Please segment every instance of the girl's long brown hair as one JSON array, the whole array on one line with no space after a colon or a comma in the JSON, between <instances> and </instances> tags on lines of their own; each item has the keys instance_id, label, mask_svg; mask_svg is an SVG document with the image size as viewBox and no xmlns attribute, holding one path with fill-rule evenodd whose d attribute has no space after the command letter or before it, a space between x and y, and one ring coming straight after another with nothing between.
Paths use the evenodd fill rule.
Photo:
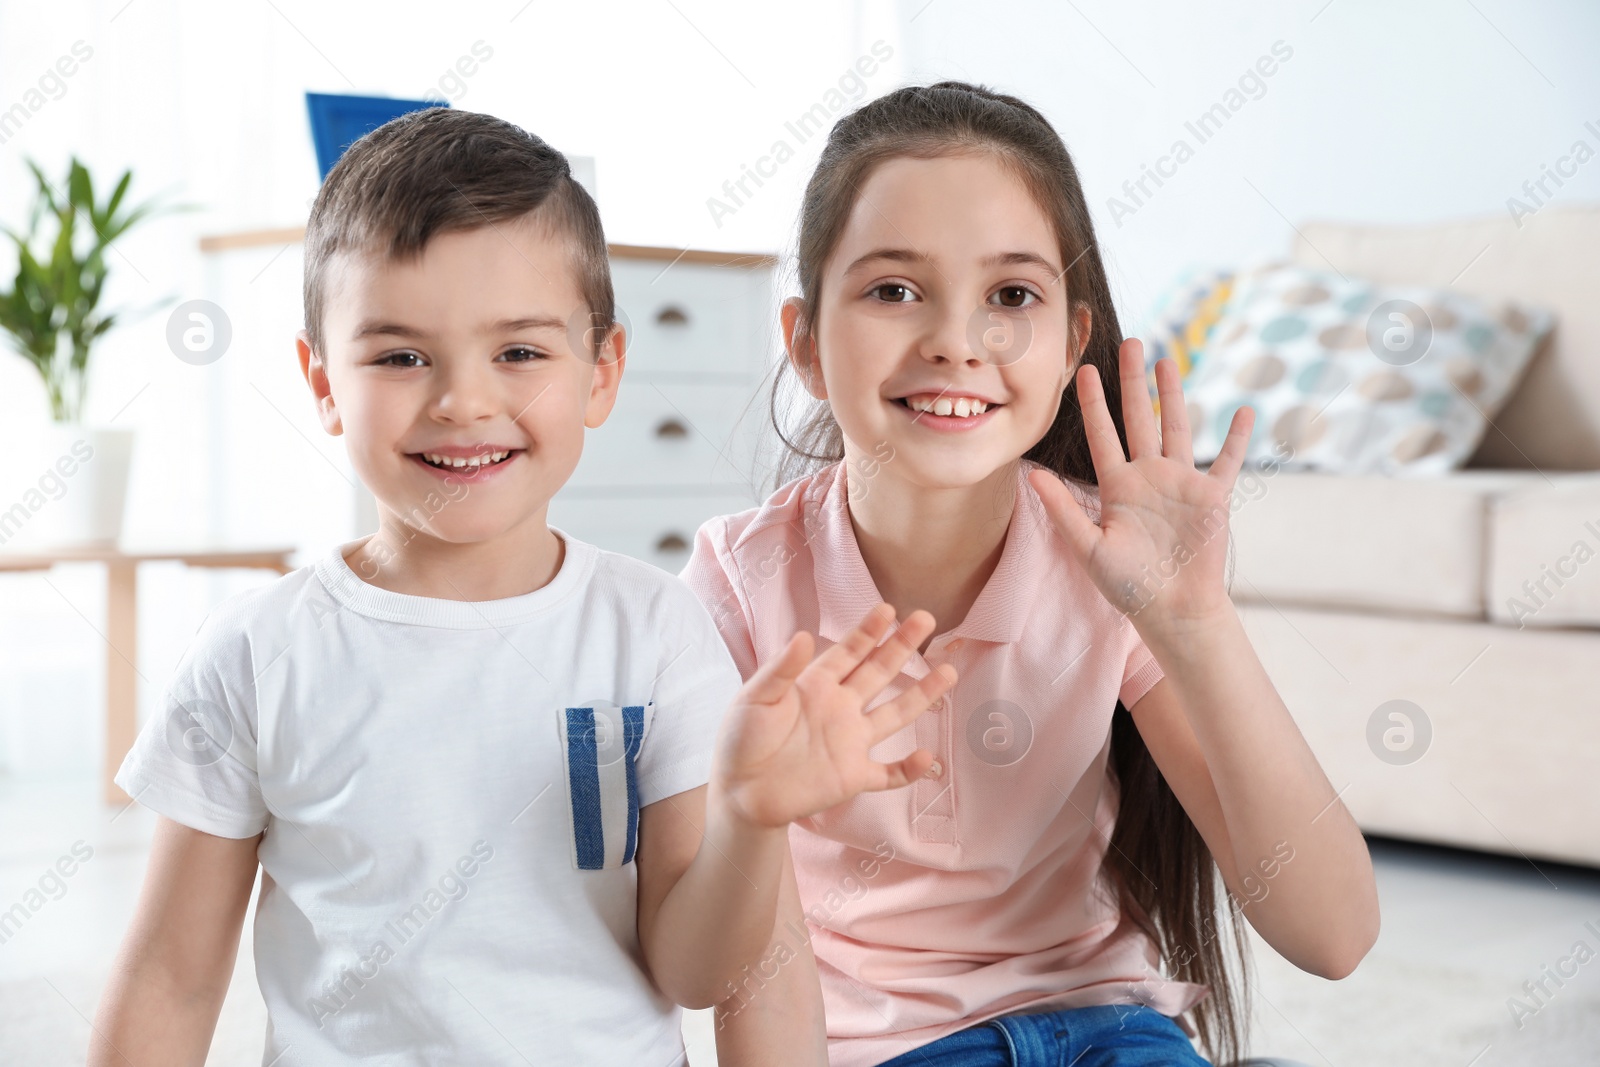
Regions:
<instances>
[{"instance_id":1,"label":"girl's long brown hair","mask_svg":"<svg viewBox=\"0 0 1600 1067\"><path fill-rule=\"evenodd\" d=\"M1052 223L1066 263L1065 290L1073 304L1090 310L1092 326L1082 359L1097 367L1124 454L1127 448L1119 385L1118 350L1122 335L1080 181L1067 149L1046 118L1024 101L967 83L943 82L899 89L845 116L834 126L803 198L796 261L802 301L796 343L817 335L821 273L838 243L863 183L880 163L896 157L932 158L967 153L989 153L1014 169ZM1219 1065L1244 1057L1249 1013L1246 941L1231 906L1219 930L1219 873L1208 847L1159 770L1125 707L1118 701L1113 715L1109 767L1119 794L1118 819L1102 867L1120 909L1159 947L1170 979L1207 985L1212 994L1192 1009L1205 1055ZM775 468L777 485L844 458L842 433L826 404L817 401L797 425L780 414L789 366L782 363L772 392L771 417L785 449ZM1073 380L1069 380L1054 424L1025 456L1070 480L1091 486L1097 483ZM1234 982L1222 937L1227 936L1243 977Z\"/></svg>"}]
</instances>

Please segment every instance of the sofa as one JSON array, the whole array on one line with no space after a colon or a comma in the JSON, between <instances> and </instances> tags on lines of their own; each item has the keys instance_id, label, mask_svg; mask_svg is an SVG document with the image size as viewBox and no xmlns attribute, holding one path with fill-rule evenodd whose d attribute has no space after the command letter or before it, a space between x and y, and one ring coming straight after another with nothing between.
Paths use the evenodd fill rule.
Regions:
<instances>
[{"instance_id":1,"label":"sofa","mask_svg":"<svg viewBox=\"0 0 1600 1067\"><path fill-rule=\"evenodd\" d=\"M1364 831L1384 836L1600 868L1600 502L1600 206L1548 207L1518 221L1506 216L1415 226L1314 223L1300 227L1290 253L1294 263L1385 283L1452 287L1478 297L1517 300L1555 312L1557 323L1464 468L1437 479L1383 478L1263 469L1242 484L1235 503L1230 591L1265 666L1336 789Z\"/></svg>"}]
</instances>

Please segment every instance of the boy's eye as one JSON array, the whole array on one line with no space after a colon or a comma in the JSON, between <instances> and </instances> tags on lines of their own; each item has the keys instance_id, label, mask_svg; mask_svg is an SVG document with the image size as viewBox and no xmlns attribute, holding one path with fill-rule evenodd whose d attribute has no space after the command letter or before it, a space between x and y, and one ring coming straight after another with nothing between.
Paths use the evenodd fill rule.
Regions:
<instances>
[{"instance_id":1,"label":"boy's eye","mask_svg":"<svg viewBox=\"0 0 1600 1067\"><path fill-rule=\"evenodd\" d=\"M517 346L505 351L502 355L510 362L525 362L546 359L545 354L535 349L523 346Z\"/></svg>"},{"instance_id":2,"label":"boy's eye","mask_svg":"<svg viewBox=\"0 0 1600 1067\"><path fill-rule=\"evenodd\" d=\"M388 365L400 367L412 367L421 365L421 357L413 352L397 352L388 354L375 361L375 365ZM406 360L413 360L418 361L412 363L402 362Z\"/></svg>"},{"instance_id":3,"label":"boy's eye","mask_svg":"<svg viewBox=\"0 0 1600 1067\"><path fill-rule=\"evenodd\" d=\"M872 291L881 302L908 302L912 297L911 292L907 286L897 283L886 283L875 287Z\"/></svg>"},{"instance_id":4,"label":"boy's eye","mask_svg":"<svg viewBox=\"0 0 1600 1067\"><path fill-rule=\"evenodd\" d=\"M1002 306L1010 308L1018 308L1027 306L1032 302L1037 302L1038 296L1031 290L1022 286L1006 286L997 290L994 296L998 303Z\"/></svg>"}]
</instances>

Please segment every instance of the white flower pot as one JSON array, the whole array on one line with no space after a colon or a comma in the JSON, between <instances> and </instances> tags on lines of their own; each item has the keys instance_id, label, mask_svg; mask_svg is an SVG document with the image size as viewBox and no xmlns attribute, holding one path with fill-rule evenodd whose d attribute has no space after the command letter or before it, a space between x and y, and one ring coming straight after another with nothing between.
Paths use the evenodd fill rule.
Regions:
<instances>
[{"instance_id":1,"label":"white flower pot","mask_svg":"<svg viewBox=\"0 0 1600 1067\"><path fill-rule=\"evenodd\" d=\"M61 546L107 546L116 544L120 538L134 437L134 430L101 428L70 424L51 423L30 432L10 447L6 475L0 486L0 549L31 549Z\"/></svg>"}]
</instances>

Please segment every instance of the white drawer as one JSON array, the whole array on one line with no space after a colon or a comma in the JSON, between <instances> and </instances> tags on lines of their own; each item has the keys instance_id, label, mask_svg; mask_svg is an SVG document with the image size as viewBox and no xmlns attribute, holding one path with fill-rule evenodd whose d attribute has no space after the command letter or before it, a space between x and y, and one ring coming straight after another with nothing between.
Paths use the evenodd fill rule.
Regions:
<instances>
[{"instance_id":1,"label":"white drawer","mask_svg":"<svg viewBox=\"0 0 1600 1067\"><path fill-rule=\"evenodd\" d=\"M709 493L701 495L668 496L584 497L557 495L550 504L548 523L586 542L640 559L675 574L687 563L695 534L700 525L712 517L751 509L756 503L752 496Z\"/></svg>"},{"instance_id":2,"label":"white drawer","mask_svg":"<svg viewBox=\"0 0 1600 1067\"><path fill-rule=\"evenodd\" d=\"M618 307L629 328L628 369L649 375L683 374L757 377L763 371L776 338L776 310L772 305L771 269L623 259L612 260L612 272Z\"/></svg>"},{"instance_id":3,"label":"white drawer","mask_svg":"<svg viewBox=\"0 0 1600 1067\"><path fill-rule=\"evenodd\" d=\"M763 480L754 473L754 445L770 422L765 393L754 384L734 385L679 384L668 380L631 380L625 371L615 408L603 426L586 432L584 452L571 483L589 487L726 486L744 489Z\"/></svg>"}]
</instances>

